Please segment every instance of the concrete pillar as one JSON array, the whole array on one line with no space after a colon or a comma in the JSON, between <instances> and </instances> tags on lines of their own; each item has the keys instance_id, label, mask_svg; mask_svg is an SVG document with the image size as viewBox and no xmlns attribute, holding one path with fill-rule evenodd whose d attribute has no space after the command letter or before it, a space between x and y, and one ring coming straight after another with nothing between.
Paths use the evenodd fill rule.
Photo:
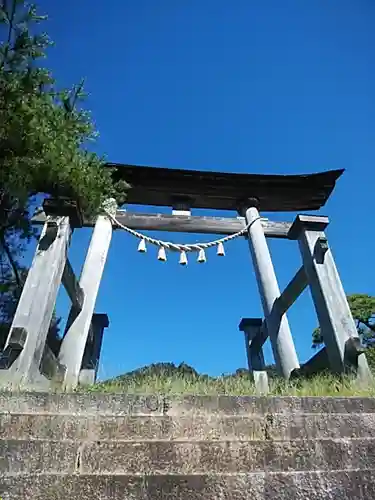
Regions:
<instances>
[{"instance_id":1,"label":"concrete pillar","mask_svg":"<svg viewBox=\"0 0 375 500\"><path fill-rule=\"evenodd\" d=\"M6 369L0 370L0 385L14 387L29 387L44 386L48 387L49 383L40 373L40 366L61 280L65 265L71 234L71 229L68 217L54 217L50 216L47 220L42 231L35 255L27 277L4 350L5 354L3 361L8 359L8 365L3 365Z\"/></svg>"},{"instance_id":2,"label":"concrete pillar","mask_svg":"<svg viewBox=\"0 0 375 500\"><path fill-rule=\"evenodd\" d=\"M99 365L104 329L109 326L109 320L107 314L93 314L89 337L88 337L82 363L79 378L79 383L82 385L91 385L96 382Z\"/></svg>"},{"instance_id":3,"label":"concrete pillar","mask_svg":"<svg viewBox=\"0 0 375 500\"><path fill-rule=\"evenodd\" d=\"M245 215L247 224L251 224L248 230L248 240L253 262L262 303L269 335L277 368L279 372L284 378L288 379L291 375L292 371L299 368L299 364L286 314L280 316L274 306L275 302L280 297L280 290L277 281L270 254L257 208L251 207L246 210Z\"/></svg>"},{"instance_id":4,"label":"concrete pillar","mask_svg":"<svg viewBox=\"0 0 375 500\"><path fill-rule=\"evenodd\" d=\"M311 292L327 352L330 366L333 372L342 373L351 366L357 369L359 378L366 381L372 378L365 355L361 349L357 330L347 300L324 230L329 223L328 217L298 215L295 220L289 232L289 238L298 240L303 262L309 281Z\"/></svg>"},{"instance_id":5,"label":"concrete pillar","mask_svg":"<svg viewBox=\"0 0 375 500\"><path fill-rule=\"evenodd\" d=\"M266 394L269 392L268 379L268 375L265 369L265 365L262 346L263 346L262 331L262 327L263 323L261 319L257 318L243 318L239 325L239 330L244 332L246 350L248 366L249 371L254 381L257 393L260 394Z\"/></svg>"}]
</instances>

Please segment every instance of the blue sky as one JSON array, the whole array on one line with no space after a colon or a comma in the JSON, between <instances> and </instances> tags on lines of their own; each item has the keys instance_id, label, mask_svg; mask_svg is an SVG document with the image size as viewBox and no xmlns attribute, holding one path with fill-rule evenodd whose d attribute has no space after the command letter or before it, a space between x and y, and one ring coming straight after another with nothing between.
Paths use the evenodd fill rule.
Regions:
<instances>
[{"instance_id":1,"label":"blue sky","mask_svg":"<svg viewBox=\"0 0 375 500\"><path fill-rule=\"evenodd\" d=\"M235 0L231 2L220 0L109 0L105 3L86 0L57 2L43 0L38 3L42 11L50 16L44 27L56 44L48 53L47 64L61 86L70 86L84 77L89 97L86 102L100 135L95 148L110 161L144 165L239 172L268 173L304 173L341 168L346 171L328 203L321 211L332 219L327 234L347 293L360 292L374 294L373 242L373 210L375 87L374 33L375 5L372 0ZM144 255L136 253L137 241L122 232L115 232L96 306L96 312L106 312L110 318L110 328L106 331L102 357L101 377L109 377L157 361L187 362L200 371L214 375L230 372L246 365L244 343L238 324L241 318L263 316L247 244L242 240L228 244L226 258L217 258L213 251L204 267L193 262L185 269L172 256L166 264L158 263L155 252ZM300 361L310 358L311 331L317 323L309 292L305 292L288 314ZM286 241L271 241L270 246L281 289L286 285L301 264L297 244ZM70 259L78 274L89 242L90 231L85 229L74 234ZM207 241L212 237L164 233L156 236L179 242ZM65 316L68 311L68 303L62 291L58 311ZM296 214L272 214L273 219L292 220ZM268 345L265 358L272 360Z\"/></svg>"}]
</instances>

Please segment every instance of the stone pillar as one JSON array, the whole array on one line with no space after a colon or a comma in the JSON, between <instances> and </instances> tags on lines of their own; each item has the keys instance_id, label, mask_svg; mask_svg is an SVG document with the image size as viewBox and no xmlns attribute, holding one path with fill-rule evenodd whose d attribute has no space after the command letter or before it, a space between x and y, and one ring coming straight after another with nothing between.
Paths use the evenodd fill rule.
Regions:
<instances>
[{"instance_id":1,"label":"stone pillar","mask_svg":"<svg viewBox=\"0 0 375 500\"><path fill-rule=\"evenodd\" d=\"M24 387L48 386L48 381L40 374L40 366L59 288L64 270L71 234L71 229L68 217L59 217L48 217L43 229L31 267L28 274L5 347L3 359L7 359L7 351L10 355L8 366L2 366L7 369L0 370L0 385L9 386L13 388Z\"/></svg>"},{"instance_id":2,"label":"stone pillar","mask_svg":"<svg viewBox=\"0 0 375 500\"><path fill-rule=\"evenodd\" d=\"M102 344L104 329L109 326L109 320L107 314L93 314L89 336L87 340L79 377L79 383L82 385L91 385L96 382Z\"/></svg>"},{"instance_id":3,"label":"stone pillar","mask_svg":"<svg viewBox=\"0 0 375 500\"><path fill-rule=\"evenodd\" d=\"M280 292L267 243L258 210L254 206L247 209L245 213L246 223L251 224L248 230L248 239L265 317L266 324L270 339L277 368L279 372L284 378L288 379L293 371L299 368L299 364L286 314L280 316L274 306L275 302L280 297Z\"/></svg>"},{"instance_id":4,"label":"stone pillar","mask_svg":"<svg viewBox=\"0 0 375 500\"><path fill-rule=\"evenodd\" d=\"M69 315L67 327L61 346L59 354L59 362L66 367L64 382L64 388L75 388L78 384L81 367L97 296L112 235L112 223L109 217L103 215L98 217L94 229L89 248L80 279L79 284L84 293L84 302L81 311L73 307ZM116 212L115 201L110 209L114 216Z\"/></svg>"},{"instance_id":5,"label":"stone pillar","mask_svg":"<svg viewBox=\"0 0 375 500\"><path fill-rule=\"evenodd\" d=\"M360 379L367 380L372 378L365 355L361 349L357 331L336 266L324 232L329 222L328 217L298 215L295 220L289 232L289 238L298 240L303 262L309 281L311 292L327 352L330 366L333 372L342 373L350 366L356 368Z\"/></svg>"},{"instance_id":6,"label":"stone pillar","mask_svg":"<svg viewBox=\"0 0 375 500\"><path fill-rule=\"evenodd\" d=\"M248 367L249 371L253 378L256 388L257 393L262 394L266 394L269 392L268 377L265 367L263 352L262 320L257 318L243 318L239 325L239 330L244 332Z\"/></svg>"}]
</instances>

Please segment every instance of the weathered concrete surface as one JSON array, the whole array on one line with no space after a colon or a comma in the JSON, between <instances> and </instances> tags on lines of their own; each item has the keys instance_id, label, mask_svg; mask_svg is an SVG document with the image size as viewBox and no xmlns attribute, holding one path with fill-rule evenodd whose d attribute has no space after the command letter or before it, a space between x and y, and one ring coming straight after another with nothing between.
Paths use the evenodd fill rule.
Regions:
<instances>
[{"instance_id":1,"label":"weathered concrete surface","mask_svg":"<svg viewBox=\"0 0 375 500\"><path fill-rule=\"evenodd\" d=\"M223 413L240 415L258 413L262 414L291 412L296 413L375 413L375 398L366 398L354 397L350 398L340 397L336 398L330 397L321 398L317 397L268 397L246 396L176 396L150 395L146 396L138 395L116 394L81 393L62 394L56 393L38 393L0 392L0 412L42 412L80 414L78 413L91 414L164 414L180 416L185 413Z\"/></svg>"},{"instance_id":2,"label":"weathered concrete surface","mask_svg":"<svg viewBox=\"0 0 375 500\"><path fill-rule=\"evenodd\" d=\"M1 475L10 475L24 473L32 473L36 474L43 473L74 473L76 470L76 463L79 447L79 443L66 442L62 441L57 442L49 441L32 441L10 440L0 440L0 467Z\"/></svg>"},{"instance_id":3,"label":"weathered concrete surface","mask_svg":"<svg viewBox=\"0 0 375 500\"><path fill-rule=\"evenodd\" d=\"M319 472L275 474L268 475L265 483L264 496L264 500L371 500L375 498L375 470L363 470L361 471L347 471Z\"/></svg>"},{"instance_id":4,"label":"weathered concrete surface","mask_svg":"<svg viewBox=\"0 0 375 500\"><path fill-rule=\"evenodd\" d=\"M130 440L187 440L191 441L214 440L241 440L246 441L339 438L375 438L375 413L341 414L337 413L295 414L286 413L244 415L203 415L185 414L180 417L165 415L122 415L81 415L34 413L0 413L0 439L38 439L96 441L113 440L117 441Z\"/></svg>"},{"instance_id":5,"label":"weathered concrete surface","mask_svg":"<svg viewBox=\"0 0 375 500\"><path fill-rule=\"evenodd\" d=\"M151 472L161 474L222 473L241 473L271 471L355 470L373 468L375 461L375 439L361 439L270 441L210 441L191 442L165 441L131 441L113 442L99 441L82 443L65 441L40 441L4 440L0 441L0 467L3 474L46 472L97 474L147 474Z\"/></svg>"},{"instance_id":6,"label":"weathered concrete surface","mask_svg":"<svg viewBox=\"0 0 375 500\"><path fill-rule=\"evenodd\" d=\"M191 412L213 413L248 414L259 413L263 414L276 413L355 413L361 412L368 413L375 413L375 398L336 398L328 397L324 398L314 397L252 397L240 396L236 397L228 396L196 396L192 396L174 397L170 399L167 398L168 411L168 415L180 415Z\"/></svg>"},{"instance_id":7,"label":"weathered concrete surface","mask_svg":"<svg viewBox=\"0 0 375 500\"><path fill-rule=\"evenodd\" d=\"M95 499L108 500L277 500L370 500L375 498L375 471L308 472L301 473L289 472L285 474L273 473L262 473L235 475L223 474L199 475L173 475L159 476L150 474L145 476L127 475L45 475L32 477L18 476L0 478L0 494L4 500L32 499L43 500L91 500Z\"/></svg>"},{"instance_id":8,"label":"weathered concrete surface","mask_svg":"<svg viewBox=\"0 0 375 500\"><path fill-rule=\"evenodd\" d=\"M164 400L162 396L156 395L150 395L146 396L138 395L116 394L103 394L77 393L65 394L54 393L0 392L0 412L36 412L38 413L43 412L77 414L93 415L102 414L132 415L145 414L163 414L164 410Z\"/></svg>"},{"instance_id":9,"label":"weathered concrete surface","mask_svg":"<svg viewBox=\"0 0 375 500\"><path fill-rule=\"evenodd\" d=\"M4 500L94 500L235 500L372 500L375 496L375 398L272 398L250 397L180 397L83 394L0 394L0 497Z\"/></svg>"}]
</instances>

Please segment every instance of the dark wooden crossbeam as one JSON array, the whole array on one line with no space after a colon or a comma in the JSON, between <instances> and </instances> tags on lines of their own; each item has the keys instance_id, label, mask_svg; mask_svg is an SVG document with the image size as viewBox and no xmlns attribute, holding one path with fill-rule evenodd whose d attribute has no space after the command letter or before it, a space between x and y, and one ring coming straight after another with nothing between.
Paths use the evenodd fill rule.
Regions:
<instances>
[{"instance_id":1,"label":"dark wooden crossbeam","mask_svg":"<svg viewBox=\"0 0 375 500\"><path fill-rule=\"evenodd\" d=\"M181 203L188 205L192 208L201 208L237 211L240 205L249 198L256 198L259 203L259 209L264 212L275 211L289 211L298 212L319 209L325 204L343 170L334 170L314 174L298 175L274 175L229 173L174 169L113 163L107 163L106 167L112 169L112 175L115 180L126 180L131 186L126 203L133 204L160 206L174 206Z\"/></svg>"},{"instance_id":2,"label":"dark wooden crossbeam","mask_svg":"<svg viewBox=\"0 0 375 500\"><path fill-rule=\"evenodd\" d=\"M62 282L73 305L79 312L81 310L83 305L84 299L84 293L79 284L75 275L72 267L69 260L67 258L66 261L65 266L62 278Z\"/></svg>"}]
</instances>

